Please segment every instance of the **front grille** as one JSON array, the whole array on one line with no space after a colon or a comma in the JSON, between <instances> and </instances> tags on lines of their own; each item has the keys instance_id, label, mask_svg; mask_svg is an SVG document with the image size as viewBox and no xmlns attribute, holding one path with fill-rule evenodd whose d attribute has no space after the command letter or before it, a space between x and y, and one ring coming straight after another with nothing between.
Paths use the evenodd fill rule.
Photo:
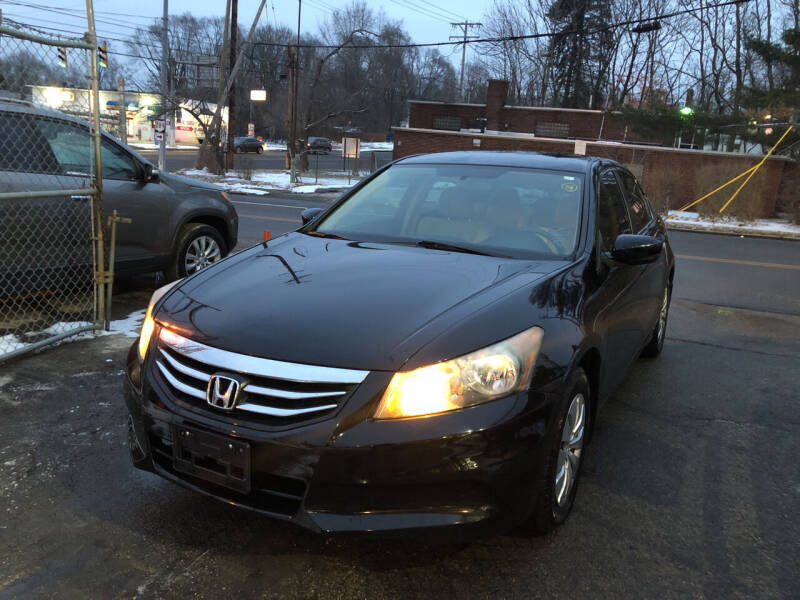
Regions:
<instances>
[{"instance_id":1,"label":"front grille","mask_svg":"<svg viewBox=\"0 0 800 600\"><path fill-rule=\"evenodd\" d=\"M364 380L369 372L284 362L235 353L211 347L189 339L166 329L160 329L155 362L158 371L175 396L195 410L209 411L222 415L234 416L272 425L285 425L312 418L318 418L334 412L354 388ZM237 404L231 411L210 406L205 400L210 377L219 372L233 374L242 382Z\"/></svg>"}]
</instances>

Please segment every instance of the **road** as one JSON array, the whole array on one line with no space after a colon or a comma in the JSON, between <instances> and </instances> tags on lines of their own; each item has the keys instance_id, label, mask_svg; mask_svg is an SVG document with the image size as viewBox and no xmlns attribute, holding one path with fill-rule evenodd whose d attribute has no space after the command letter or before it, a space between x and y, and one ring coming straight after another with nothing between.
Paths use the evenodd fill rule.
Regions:
<instances>
[{"instance_id":1,"label":"road","mask_svg":"<svg viewBox=\"0 0 800 600\"><path fill-rule=\"evenodd\" d=\"M639 360L600 415L592 444L588 449L573 514L558 532L532 540L514 532L466 544L441 545L416 537L398 539L318 535L198 495L130 467L126 447L121 381L129 339L117 335L66 344L2 367L0 387L0 598L255 598L715 598L800 598L797 567L800 562L800 405L796 382L800 366L800 243L675 232L670 236L679 257L665 350L658 360ZM276 233L296 226L302 206L324 205L330 198L273 194L259 198L236 196L243 242L260 240L264 228ZM152 288L119 294L115 301L120 316L143 307Z\"/></svg>"},{"instance_id":2,"label":"road","mask_svg":"<svg viewBox=\"0 0 800 600\"><path fill-rule=\"evenodd\" d=\"M281 151L271 150L260 155L253 153L238 155L234 157L234 165L247 166L254 169L265 169L276 170L285 168L285 153ZM190 169L194 167L197 154L197 150L187 149L168 150L167 157L167 171L174 172L184 169ZM334 171L343 170L343 163L340 151L335 150L329 155L311 155L308 160L312 171L318 167L320 171ZM137 152L154 164L158 164L158 153L157 149L147 150L136 148ZM366 165L369 158L368 153L364 152L361 159L362 164Z\"/></svg>"}]
</instances>

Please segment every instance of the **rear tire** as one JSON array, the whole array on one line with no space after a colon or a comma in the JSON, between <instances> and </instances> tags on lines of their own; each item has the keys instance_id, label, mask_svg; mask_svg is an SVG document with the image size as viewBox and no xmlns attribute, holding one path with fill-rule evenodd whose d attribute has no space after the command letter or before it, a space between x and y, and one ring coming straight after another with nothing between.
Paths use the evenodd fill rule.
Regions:
<instances>
[{"instance_id":1,"label":"rear tire","mask_svg":"<svg viewBox=\"0 0 800 600\"><path fill-rule=\"evenodd\" d=\"M583 369L579 367L573 370L568 377L564 395L557 408L558 418L548 435L546 464L534 489L533 500L534 504L528 519L522 526L523 532L534 535L540 535L548 533L564 522L571 511L576 494L591 412L591 401L589 381Z\"/></svg>"},{"instance_id":2,"label":"rear tire","mask_svg":"<svg viewBox=\"0 0 800 600\"><path fill-rule=\"evenodd\" d=\"M183 226L178 234L172 262L166 272L167 281L173 281L190 275L223 258L227 255L228 249L224 239L218 230L211 226L200 223L190 223Z\"/></svg>"}]
</instances>

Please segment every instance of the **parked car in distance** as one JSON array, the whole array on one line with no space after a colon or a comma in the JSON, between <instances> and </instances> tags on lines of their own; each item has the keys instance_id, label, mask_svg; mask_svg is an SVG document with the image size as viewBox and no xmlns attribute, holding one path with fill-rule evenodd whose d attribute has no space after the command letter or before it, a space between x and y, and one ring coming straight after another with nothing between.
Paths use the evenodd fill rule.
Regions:
<instances>
[{"instance_id":1,"label":"parked car in distance","mask_svg":"<svg viewBox=\"0 0 800 600\"><path fill-rule=\"evenodd\" d=\"M254 152L260 154L264 152L264 142L257 139L257 138L250 136L243 137L234 137L234 152L238 154L241 153Z\"/></svg>"},{"instance_id":2,"label":"parked car in distance","mask_svg":"<svg viewBox=\"0 0 800 600\"><path fill-rule=\"evenodd\" d=\"M129 413L129 445L135 465L202 493L319 531L371 531L447 527L495 532L518 525L531 532L548 532L566 520L575 499L582 458L601 407L639 355L656 356L663 347L675 261L664 224L629 171L614 161L593 157L474 151L421 155L399 159L366 179L330 207L305 209L301 228L250 248L153 295L139 341L128 352L125 398Z\"/></svg>"},{"instance_id":3,"label":"parked car in distance","mask_svg":"<svg viewBox=\"0 0 800 600\"><path fill-rule=\"evenodd\" d=\"M226 194L214 185L168 173L160 173L147 160L103 131L101 142L104 215L110 215L115 209L120 217L132 219L131 224L119 224L117 228L115 269L119 272L147 272L164 270L170 280L184 277L225 257L237 243L238 217ZM88 188L94 144L87 123L58 111L24 101L0 98L0 192L19 192ZM33 251L25 246L30 239L41 239L41 231L52 231L50 268L68 268L76 265L61 264L63 260L58 242L61 229L67 230L72 226L59 220L59 207L65 204L57 194L49 198L7 199L0 201L0 223L16 222L14 215L25 214L24 226L27 231L16 231L14 236L4 239L4 254L10 257L0 267L5 282L18 273L46 266L29 263ZM70 202L88 202L87 196L74 196Z\"/></svg>"},{"instance_id":4,"label":"parked car in distance","mask_svg":"<svg viewBox=\"0 0 800 600\"><path fill-rule=\"evenodd\" d=\"M330 138L320 137L309 137L306 143L306 149L308 153L315 154L319 153L328 154L332 151L332 146Z\"/></svg>"}]
</instances>

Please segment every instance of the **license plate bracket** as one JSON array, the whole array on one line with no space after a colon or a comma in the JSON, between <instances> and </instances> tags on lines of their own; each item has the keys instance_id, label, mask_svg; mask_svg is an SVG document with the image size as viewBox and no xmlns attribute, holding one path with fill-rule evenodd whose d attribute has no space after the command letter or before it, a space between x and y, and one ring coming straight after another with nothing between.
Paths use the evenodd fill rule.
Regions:
<instances>
[{"instance_id":1,"label":"license plate bracket","mask_svg":"<svg viewBox=\"0 0 800 600\"><path fill-rule=\"evenodd\" d=\"M251 476L251 461L250 446L247 442L182 425L173 426L173 465L176 471L197 477L203 480L246 494L250 492Z\"/></svg>"}]
</instances>

